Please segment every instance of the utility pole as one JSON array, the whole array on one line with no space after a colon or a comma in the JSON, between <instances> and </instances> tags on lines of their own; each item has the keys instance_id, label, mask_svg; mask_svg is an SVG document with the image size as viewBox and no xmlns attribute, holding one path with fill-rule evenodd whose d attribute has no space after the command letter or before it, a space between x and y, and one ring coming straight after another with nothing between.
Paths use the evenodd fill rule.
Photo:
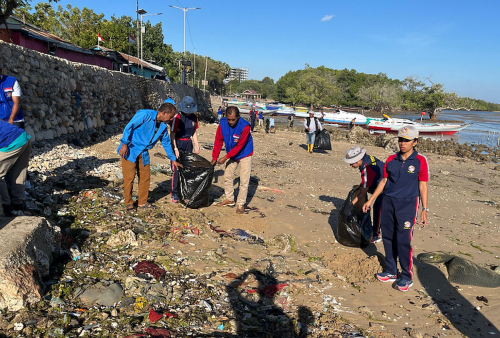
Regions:
<instances>
[{"instance_id":1,"label":"utility pole","mask_svg":"<svg viewBox=\"0 0 500 338\"><path fill-rule=\"evenodd\" d=\"M186 14L188 10L192 10L201 9L201 7L191 8L183 8L171 5L169 5L169 7L176 8L182 10L184 13L184 46L183 59L182 78L182 84L186 84L186 70L185 72L186 66L185 60L186 50Z\"/></svg>"},{"instance_id":2,"label":"utility pole","mask_svg":"<svg viewBox=\"0 0 500 338\"><path fill-rule=\"evenodd\" d=\"M205 91L205 87L207 82L206 83L207 71L208 59L208 55L206 55L206 60L205 73L203 86L203 90Z\"/></svg>"},{"instance_id":3,"label":"utility pole","mask_svg":"<svg viewBox=\"0 0 500 338\"><path fill-rule=\"evenodd\" d=\"M194 66L193 83L193 87L195 87L196 83L196 50L194 47L194 61L193 59Z\"/></svg>"}]
</instances>

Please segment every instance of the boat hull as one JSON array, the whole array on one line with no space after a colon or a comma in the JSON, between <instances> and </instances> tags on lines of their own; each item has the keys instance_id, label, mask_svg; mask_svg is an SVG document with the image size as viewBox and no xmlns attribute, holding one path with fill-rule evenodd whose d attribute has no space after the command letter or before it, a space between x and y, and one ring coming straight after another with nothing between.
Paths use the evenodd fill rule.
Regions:
<instances>
[{"instance_id":1,"label":"boat hull","mask_svg":"<svg viewBox=\"0 0 500 338\"><path fill-rule=\"evenodd\" d=\"M376 122L370 122L367 126L368 131L382 131L395 133L399 131L398 130L406 125L412 125L416 127L421 135L453 135L459 131L469 126L470 125L452 125L440 124L430 125L414 123L410 124L398 123Z\"/></svg>"}]
</instances>

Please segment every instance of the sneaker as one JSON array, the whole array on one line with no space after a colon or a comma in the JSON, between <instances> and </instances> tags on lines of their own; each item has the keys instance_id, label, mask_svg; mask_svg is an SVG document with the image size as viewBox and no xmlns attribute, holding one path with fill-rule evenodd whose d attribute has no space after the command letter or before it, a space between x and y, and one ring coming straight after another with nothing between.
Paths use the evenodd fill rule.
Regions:
<instances>
[{"instance_id":1,"label":"sneaker","mask_svg":"<svg viewBox=\"0 0 500 338\"><path fill-rule=\"evenodd\" d=\"M397 280L397 275L391 274L387 272L383 272L381 273L377 273L376 276L377 279L382 282L393 282Z\"/></svg>"},{"instance_id":2,"label":"sneaker","mask_svg":"<svg viewBox=\"0 0 500 338\"><path fill-rule=\"evenodd\" d=\"M171 199L171 203L178 203L179 202L178 199L172 198Z\"/></svg>"},{"instance_id":3,"label":"sneaker","mask_svg":"<svg viewBox=\"0 0 500 338\"><path fill-rule=\"evenodd\" d=\"M245 213L245 209L243 205L239 206L237 206L236 211L237 214L243 214Z\"/></svg>"},{"instance_id":4,"label":"sneaker","mask_svg":"<svg viewBox=\"0 0 500 338\"><path fill-rule=\"evenodd\" d=\"M374 236L370 241L370 243L377 243L381 241L383 239L379 236Z\"/></svg>"},{"instance_id":5,"label":"sneaker","mask_svg":"<svg viewBox=\"0 0 500 338\"><path fill-rule=\"evenodd\" d=\"M226 206L234 206L235 204L235 203L226 199L224 199L224 200L216 204L218 205L215 205L219 207Z\"/></svg>"},{"instance_id":6,"label":"sneaker","mask_svg":"<svg viewBox=\"0 0 500 338\"><path fill-rule=\"evenodd\" d=\"M400 291L401 291L405 292L409 290L409 288L413 285L413 281L402 278L395 284L397 285L394 287Z\"/></svg>"}]
</instances>

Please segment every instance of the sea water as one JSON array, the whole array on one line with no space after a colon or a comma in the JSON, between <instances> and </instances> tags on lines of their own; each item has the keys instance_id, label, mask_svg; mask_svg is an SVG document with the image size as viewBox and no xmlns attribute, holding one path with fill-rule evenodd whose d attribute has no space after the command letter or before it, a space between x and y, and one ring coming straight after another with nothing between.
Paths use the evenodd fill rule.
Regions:
<instances>
[{"instance_id":1,"label":"sea water","mask_svg":"<svg viewBox=\"0 0 500 338\"><path fill-rule=\"evenodd\" d=\"M472 111L443 111L438 114L438 120L445 120L449 123L454 123L450 121L456 121L460 123L472 124L470 126L451 136L444 136L440 135L429 137L432 139L450 139L455 140L462 144L466 143L473 144L483 144L489 146L496 147L500 136L500 112ZM405 118L420 121L420 118L414 118L408 115L397 114L393 117ZM423 123L430 123L433 121L427 120L424 115Z\"/></svg>"}]
</instances>

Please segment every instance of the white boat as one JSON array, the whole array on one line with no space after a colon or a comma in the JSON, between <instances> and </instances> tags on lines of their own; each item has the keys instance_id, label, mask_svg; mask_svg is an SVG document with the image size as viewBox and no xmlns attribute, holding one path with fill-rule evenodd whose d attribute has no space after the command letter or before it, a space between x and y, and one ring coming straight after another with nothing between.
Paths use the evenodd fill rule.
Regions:
<instances>
[{"instance_id":1,"label":"white boat","mask_svg":"<svg viewBox=\"0 0 500 338\"><path fill-rule=\"evenodd\" d=\"M383 131L388 132L396 132L402 127L410 125L414 126L419 130L419 134L446 135L452 135L461 130L471 125L469 124L458 124L436 123L422 123L405 119L400 119L387 118L383 119L370 119L367 122L367 129L371 132L379 132Z\"/></svg>"},{"instance_id":2,"label":"white boat","mask_svg":"<svg viewBox=\"0 0 500 338\"><path fill-rule=\"evenodd\" d=\"M324 119L325 123L343 125L348 125L354 118L354 124L358 126L365 127L367 121L367 117L361 114L352 112L348 112L340 110L339 112L330 112L324 113Z\"/></svg>"}]
</instances>

